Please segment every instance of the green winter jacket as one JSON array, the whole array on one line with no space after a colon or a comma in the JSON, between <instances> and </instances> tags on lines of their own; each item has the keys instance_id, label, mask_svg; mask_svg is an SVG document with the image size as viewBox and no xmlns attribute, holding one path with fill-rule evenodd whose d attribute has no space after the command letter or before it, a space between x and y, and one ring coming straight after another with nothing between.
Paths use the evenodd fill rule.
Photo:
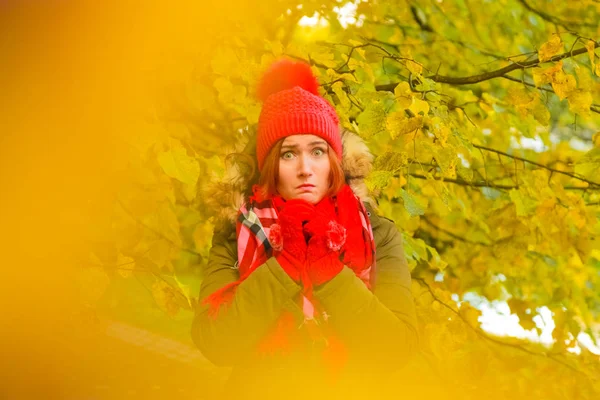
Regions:
<instances>
[{"instance_id":1,"label":"green winter jacket","mask_svg":"<svg viewBox=\"0 0 600 400\"><path fill-rule=\"evenodd\" d=\"M284 310L291 310L302 322L303 316L297 300L302 288L289 277L273 257L255 270L237 289L232 304L221 308L217 319L211 319L207 313L208 307L199 303L192 329L193 340L207 359L219 366L234 366L225 390L224 398L328 398L342 396L346 398L362 398L373 395L384 386L386 375L403 366L416 351L418 346L415 309L411 293L411 278L404 254L401 236L393 222L375 214L369 204L365 203L370 216L376 244L376 277L374 293L370 291L358 277L347 267L330 281L317 288L313 294L328 312L329 322L349 350L348 362L340 378L333 384L327 380L328 375L318 357L320 350L309 339L302 350L284 357L261 358L255 351L258 341L267 333ZM237 255L235 227L232 222L228 227L216 231L200 291L200 301L218 289L240 278L236 267Z\"/></svg>"}]
</instances>

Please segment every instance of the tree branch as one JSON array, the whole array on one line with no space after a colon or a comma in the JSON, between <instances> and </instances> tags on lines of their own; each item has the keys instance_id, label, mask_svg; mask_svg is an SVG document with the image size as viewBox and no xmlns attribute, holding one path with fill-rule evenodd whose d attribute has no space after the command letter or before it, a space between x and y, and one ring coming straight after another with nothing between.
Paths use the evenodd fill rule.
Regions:
<instances>
[{"instance_id":1,"label":"tree branch","mask_svg":"<svg viewBox=\"0 0 600 400\"><path fill-rule=\"evenodd\" d=\"M466 77L453 77L436 75L428 77L436 82L457 85L478 83L484 81L503 76L504 75L515 70L531 68L537 66L541 63L538 57L535 59L530 61L519 63L514 63L500 69L477 75ZM586 53L588 51L584 46L583 48L557 55L544 62L555 62L582 54ZM599 47L599 44L595 42L595 48Z\"/></svg>"},{"instance_id":2,"label":"tree branch","mask_svg":"<svg viewBox=\"0 0 600 400\"><path fill-rule=\"evenodd\" d=\"M427 180L431 179L455 184L463 186L468 186L477 188L482 187L488 187L494 189L504 190L519 189L519 185L500 185L494 184L487 182L469 182L464 180L458 179L439 177L434 177L430 178L426 176L418 174L410 173L408 175L417 179ZM600 190L600 187L596 188L573 186L564 186L563 188L566 190L581 190L585 191L588 190L593 191Z\"/></svg>"},{"instance_id":3,"label":"tree branch","mask_svg":"<svg viewBox=\"0 0 600 400\"><path fill-rule=\"evenodd\" d=\"M429 220L426 216L423 215L419 218L429 225L435 229L453 238L454 239L467 243L484 246L490 246L489 244L482 242L472 241L468 239L464 238L436 225Z\"/></svg>"},{"instance_id":4,"label":"tree branch","mask_svg":"<svg viewBox=\"0 0 600 400\"><path fill-rule=\"evenodd\" d=\"M426 78L439 83L445 83L453 85L457 85L472 84L501 77L515 70L532 68L537 66L542 63L539 58L534 59L534 60L516 63L513 63L502 68L492 71L476 75L464 77L455 77L439 75L437 74L428 76ZM579 49L557 55L543 62L554 62L573 57L587 52L587 49L584 47ZM393 91L398 84L399 83L391 83L389 84L377 85L375 90L382 91ZM600 47L599 43L595 41L594 48Z\"/></svg>"},{"instance_id":5,"label":"tree branch","mask_svg":"<svg viewBox=\"0 0 600 400\"><path fill-rule=\"evenodd\" d=\"M558 170L536 162L512 155L506 153L498 150L479 145L473 144L472 143L473 147L491 152L524 162L534 165L555 173L562 174L581 181L593 186L600 188L600 183L593 182L586 179L575 174L565 171Z\"/></svg>"}]
</instances>

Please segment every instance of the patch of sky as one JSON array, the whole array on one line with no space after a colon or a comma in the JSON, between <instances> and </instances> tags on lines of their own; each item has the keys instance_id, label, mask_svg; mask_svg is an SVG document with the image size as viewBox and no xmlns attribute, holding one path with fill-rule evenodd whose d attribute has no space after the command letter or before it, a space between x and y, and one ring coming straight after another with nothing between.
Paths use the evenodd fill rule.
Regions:
<instances>
[{"instance_id":1,"label":"patch of sky","mask_svg":"<svg viewBox=\"0 0 600 400\"><path fill-rule=\"evenodd\" d=\"M502 193L498 190L491 187L481 187L481 191L484 196L489 200L495 200L499 197L500 197Z\"/></svg>"},{"instance_id":2,"label":"patch of sky","mask_svg":"<svg viewBox=\"0 0 600 400\"><path fill-rule=\"evenodd\" d=\"M466 168L468 168L470 167L470 163L468 161L462 153L458 153L457 155L461 161L462 166Z\"/></svg>"},{"instance_id":3,"label":"patch of sky","mask_svg":"<svg viewBox=\"0 0 600 400\"><path fill-rule=\"evenodd\" d=\"M519 139L511 135L510 139L511 147L518 149L527 149L532 150L536 152L543 152L549 149L544 143L542 139L538 134L533 138L522 137Z\"/></svg>"},{"instance_id":4,"label":"patch of sky","mask_svg":"<svg viewBox=\"0 0 600 400\"><path fill-rule=\"evenodd\" d=\"M312 17L304 16L299 20L298 25L303 26L327 26L328 24L327 20L324 18L320 16L318 12L315 12Z\"/></svg>"},{"instance_id":5,"label":"patch of sky","mask_svg":"<svg viewBox=\"0 0 600 400\"><path fill-rule=\"evenodd\" d=\"M356 16L356 13L358 5L362 0L348 2L341 6L334 7L333 10L337 14L337 18L340 24L344 29L351 25L354 25L358 27L362 26L365 19L365 15ZM327 20L319 15L316 11L312 17L304 16L299 20L298 24L301 26L327 26L328 24ZM288 16L292 11L288 10ZM297 9L301 9L300 5Z\"/></svg>"},{"instance_id":6,"label":"patch of sky","mask_svg":"<svg viewBox=\"0 0 600 400\"><path fill-rule=\"evenodd\" d=\"M538 329L526 330L519 325L519 317L511 312L507 302L503 301L489 301L478 294L469 292L464 295L463 299L482 312L479 321L483 330L494 335L512 337L529 340L550 347L554 342L552 335L555 325L551 311L545 306L537 308L533 321ZM600 355L600 346L595 345L591 337L587 333L581 332L577 337L577 344L568 350L578 355L581 351L582 345L594 354ZM459 295L453 294L452 299L460 305ZM500 280L507 279L499 275L496 277Z\"/></svg>"},{"instance_id":7,"label":"patch of sky","mask_svg":"<svg viewBox=\"0 0 600 400\"><path fill-rule=\"evenodd\" d=\"M334 12L338 13L338 20L344 29L351 25L355 25L358 27L362 26L365 17L362 15L357 18L356 16L356 12L358 5L361 1L352 2L348 2L340 7L334 7Z\"/></svg>"}]
</instances>

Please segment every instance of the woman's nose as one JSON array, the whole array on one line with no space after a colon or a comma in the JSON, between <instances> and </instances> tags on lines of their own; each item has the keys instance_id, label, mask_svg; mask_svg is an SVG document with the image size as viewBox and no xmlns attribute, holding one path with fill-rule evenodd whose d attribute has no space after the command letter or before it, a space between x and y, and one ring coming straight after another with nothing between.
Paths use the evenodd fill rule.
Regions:
<instances>
[{"instance_id":1,"label":"woman's nose","mask_svg":"<svg viewBox=\"0 0 600 400\"><path fill-rule=\"evenodd\" d=\"M312 167L310 158L304 155L302 155L299 159L298 174L301 176L310 176L312 173Z\"/></svg>"}]
</instances>

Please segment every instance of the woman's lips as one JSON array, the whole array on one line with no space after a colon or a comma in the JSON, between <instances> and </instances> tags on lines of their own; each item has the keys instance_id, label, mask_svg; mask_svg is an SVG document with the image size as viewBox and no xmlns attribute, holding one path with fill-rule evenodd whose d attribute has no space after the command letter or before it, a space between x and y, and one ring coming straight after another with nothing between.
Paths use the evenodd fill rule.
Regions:
<instances>
[{"instance_id":1,"label":"woman's lips","mask_svg":"<svg viewBox=\"0 0 600 400\"><path fill-rule=\"evenodd\" d=\"M310 191L315 187L314 185L306 184L305 185L301 185L296 188L302 191Z\"/></svg>"}]
</instances>

